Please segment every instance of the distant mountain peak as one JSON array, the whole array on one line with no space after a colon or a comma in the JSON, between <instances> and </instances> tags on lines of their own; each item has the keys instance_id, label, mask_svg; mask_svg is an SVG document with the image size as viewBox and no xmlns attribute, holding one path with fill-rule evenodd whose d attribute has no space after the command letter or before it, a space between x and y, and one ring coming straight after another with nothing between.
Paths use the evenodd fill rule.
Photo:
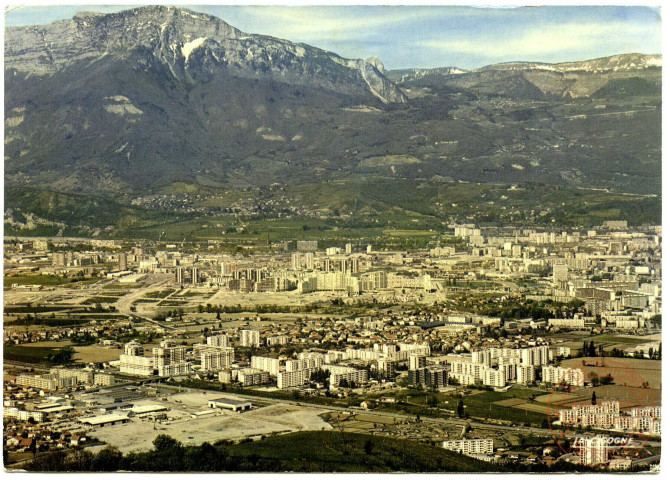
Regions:
<instances>
[{"instance_id":1,"label":"distant mountain peak","mask_svg":"<svg viewBox=\"0 0 670 480\"><path fill-rule=\"evenodd\" d=\"M191 82L204 81L221 72L233 72L243 77L270 77L286 83L312 83L340 91L364 88L384 103L403 103L407 101L403 92L384 76L384 67L380 59L354 60L344 59L335 54L311 46L260 35L246 34L216 17L186 9L164 6L149 6L108 14L81 12L71 19L45 25L8 28L6 32L6 67L36 75L51 75L66 66L79 61L93 62L105 55L124 56L139 49L149 52L154 59L166 65L172 75L181 81Z\"/></svg>"},{"instance_id":2,"label":"distant mountain peak","mask_svg":"<svg viewBox=\"0 0 670 480\"><path fill-rule=\"evenodd\" d=\"M602 72L609 71L616 71L637 70L662 66L662 55L651 55L636 53L628 53L587 60L568 62L554 63L532 62L508 62L486 66L476 70L545 70L561 72L580 71Z\"/></svg>"}]
</instances>

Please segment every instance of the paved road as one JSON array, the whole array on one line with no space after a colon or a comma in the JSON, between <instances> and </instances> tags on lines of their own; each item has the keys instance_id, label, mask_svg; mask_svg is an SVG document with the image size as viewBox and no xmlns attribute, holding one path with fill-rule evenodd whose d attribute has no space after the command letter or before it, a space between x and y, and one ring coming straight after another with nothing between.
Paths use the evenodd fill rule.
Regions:
<instances>
[{"instance_id":1,"label":"paved road","mask_svg":"<svg viewBox=\"0 0 670 480\"><path fill-rule=\"evenodd\" d=\"M152 277L159 281L152 282L148 282L146 286L135 289L134 291L120 298L115 304L116 308L118 312L159 326L167 330L176 330L176 327L167 325L163 322L159 322L148 317L143 316L133 312L131 309L133 302L142 298L149 292L157 289L171 281L163 276L159 277L149 275L149 281ZM156 299L159 301L163 299Z\"/></svg>"}]
</instances>

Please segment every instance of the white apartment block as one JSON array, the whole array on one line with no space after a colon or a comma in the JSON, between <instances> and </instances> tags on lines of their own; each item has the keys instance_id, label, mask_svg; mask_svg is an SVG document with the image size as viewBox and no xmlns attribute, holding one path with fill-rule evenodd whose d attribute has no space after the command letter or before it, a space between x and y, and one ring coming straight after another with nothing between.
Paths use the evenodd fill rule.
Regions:
<instances>
[{"instance_id":1,"label":"white apartment block","mask_svg":"<svg viewBox=\"0 0 670 480\"><path fill-rule=\"evenodd\" d=\"M548 327L564 328L575 329L585 329L585 320L582 316L578 318L556 319L548 319Z\"/></svg>"},{"instance_id":2,"label":"white apartment block","mask_svg":"<svg viewBox=\"0 0 670 480\"><path fill-rule=\"evenodd\" d=\"M563 409L559 411L559 420L562 424L571 425L579 425L583 427L592 427L606 429L654 434L660 434L661 422L661 406L654 406L634 408L626 412L620 412L618 401L602 402L598 405L590 405L574 406L570 409Z\"/></svg>"},{"instance_id":3,"label":"white apartment block","mask_svg":"<svg viewBox=\"0 0 670 480\"><path fill-rule=\"evenodd\" d=\"M338 386L342 380L346 380L348 382L353 382L357 385L368 381L368 374L367 370L358 370L351 367L328 365L324 365L323 370L330 370L330 375L329 382L331 386Z\"/></svg>"},{"instance_id":4,"label":"white apartment block","mask_svg":"<svg viewBox=\"0 0 670 480\"><path fill-rule=\"evenodd\" d=\"M559 421L563 424L575 424L580 422L582 418L595 415L600 416L604 415L617 416L619 415L619 401L604 401L597 405L575 405L570 409L563 409L559 410Z\"/></svg>"},{"instance_id":5,"label":"white apartment block","mask_svg":"<svg viewBox=\"0 0 670 480\"><path fill-rule=\"evenodd\" d=\"M144 355L144 348L141 344L134 340L124 345L124 354L127 355L140 356Z\"/></svg>"},{"instance_id":6,"label":"white apartment block","mask_svg":"<svg viewBox=\"0 0 670 480\"><path fill-rule=\"evenodd\" d=\"M310 380L311 374L317 370L311 369L304 369L306 370L288 371L280 371L277 375L277 388L282 389L300 386L307 384Z\"/></svg>"},{"instance_id":7,"label":"white apartment block","mask_svg":"<svg viewBox=\"0 0 670 480\"><path fill-rule=\"evenodd\" d=\"M212 336L207 337L206 342L207 346L218 347L229 347L230 345L228 336L224 334Z\"/></svg>"},{"instance_id":8,"label":"white apartment block","mask_svg":"<svg viewBox=\"0 0 670 480\"><path fill-rule=\"evenodd\" d=\"M200 354L201 369L208 371L219 370L230 367L234 361L234 348L230 347L219 348L211 347L201 351Z\"/></svg>"},{"instance_id":9,"label":"white apartment block","mask_svg":"<svg viewBox=\"0 0 670 480\"><path fill-rule=\"evenodd\" d=\"M94 385L103 386L111 386L115 384L115 378L113 375L104 373L96 373L94 377Z\"/></svg>"},{"instance_id":10,"label":"white apartment block","mask_svg":"<svg viewBox=\"0 0 670 480\"><path fill-rule=\"evenodd\" d=\"M167 340L160 342L159 347L152 349L154 364L158 371L158 376L167 376L182 375L189 372L189 366L185 360L187 347L183 345L176 345L174 341Z\"/></svg>"},{"instance_id":11,"label":"white apartment block","mask_svg":"<svg viewBox=\"0 0 670 480\"><path fill-rule=\"evenodd\" d=\"M36 388L42 390L56 390L58 387L58 380L54 378L50 378L49 376L43 376L21 375L16 378L16 384L20 386Z\"/></svg>"},{"instance_id":12,"label":"white apartment block","mask_svg":"<svg viewBox=\"0 0 670 480\"><path fill-rule=\"evenodd\" d=\"M285 364L286 367L286 371L295 371L307 369L318 369L322 367L324 363L324 360L322 356L314 356L312 357L307 357L303 359L291 360L287 360Z\"/></svg>"},{"instance_id":13,"label":"white apartment block","mask_svg":"<svg viewBox=\"0 0 670 480\"><path fill-rule=\"evenodd\" d=\"M280 361L278 358L274 358L257 356L251 356L251 368L252 368L268 372L271 376L277 376L279 372L280 365Z\"/></svg>"},{"instance_id":14,"label":"white apartment block","mask_svg":"<svg viewBox=\"0 0 670 480\"><path fill-rule=\"evenodd\" d=\"M531 365L516 365L516 382L519 384L529 384L535 382L536 377L535 374L535 367Z\"/></svg>"},{"instance_id":15,"label":"white apartment block","mask_svg":"<svg viewBox=\"0 0 670 480\"><path fill-rule=\"evenodd\" d=\"M260 335L259 331L255 330L240 330L240 345L247 347L260 347Z\"/></svg>"},{"instance_id":16,"label":"white apartment block","mask_svg":"<svg viewBox=\"0 0 670 480\"><path fill-rule=\"evenodd\" d=\"M409 370L417 370L426 366L426 359L427 357L420 355L415 354L411 354L409 357Z\"/></svg>"},{"instance_id":17,"label":"white apartment block","mask_svg":"<svg viewBox=\"0 0 670 480\"><path fill-rule=\"evenodd\" d=\"M75 378L77 383L81 383L92 384L93 382L94 372L90 370L76 369L52 368L49 373L55 376L60 379L67 378Z\"/></svg>"},{"instance_id":18,"label":"white apartment block","mask_svg":"<svg viewBox=\"0 0 670 480\"><path fill-rule=\"evenodd\" d=\"M315 366L320 367L323 363L327 363L326 358L327 358L327 354L316 352L311 352L302 352L298 354L298 360L313 360Z\"/></svg>"},{"instance_id":19,"label":"white apartment block","mask_svg":"<svg viewBox=\"0 0 670 480\"><path fill-rule=\"evenodd\" d=\"M269 382L270 380L268 372L253 368L246 368L238 371L237 376L237 380L244 386L261 385Z\"/></svg>"},{"instance_id":20,"label":"white apartment block","mask_svg":"<svg viewBox=\"0 0 670 480\"><path fill-rule=\"evenodd\" d=\"M3 418L15 418L22 421L26 421L31 418L37 422L42 422L44 419L44 413L37 411L31 411L21 410L16 407L3 407Z\"/></svg>"},{"instance_id":21,"label":"white apartment block","mask_svg":"<svg viewBox=\"0 0 670 480\"><path fill-rule=\"evenodd\" d=\"M471 455L493 454L493 439L483 438L485 439L472 439L450 440L443 441L442 447L448 450L456 452L465 455Z\"/></svg>"},{"instance_id":22,"label":"white apartment block","mask_svg":"<svg viewBox=\"0 0 670 480\"><path fill-rule=\"evenodd\" d=\"M562 383L573 386L583 386L585 379L583 371L578 368L568 368L549 366L543 366L542 371L542 382L556 385Z\"/></svg>"},{"instance_id":23,"label":"white apartment block","mask_svg":"<svg viewBox=\"0 0 670 480\"><path fill-rule=\"evenodd\" d=\"M502 387L511 382L527 384L535 381L535 367L549 362L549 351L547 345L522 349L494 348L481 351L472 352L469 356L465 355L456 360L452 361L449 376L463 385L467 385L481 382L486 386Z\"/></svg>"},{"instance_id":24,"label":"white apartment block","mask_svg":"<svg viewBox=\"0 0 670 480\"><path fill-rule=\"evenodd\" d=\"M266 338L266 343L268 346L283 345L287 345L290 341L290 337L286 335L277 335L279 336L274 336Z\"/></svg>"},{"instance_id":25,"label":"white apartment block","mask_svg":"<svg viewBox=\"0 0 670 480\"><path fill-rule=\"evenodd\" d=\"M173 341L166 340L159 343L159 347L153 348L152 353L155 365L158 367L166 365L181 363L185 361L187 347L184 345L177 346Z\"/></svg>"},{"instance_id":26,"label":"white apartment block","mask_svg":"<svg viewBox=\"0 0 670 480\"><path fill-rule=\"evenodd\" d=\"M556 353L558 357L570 357L571 353L571 351L570 347L560 346L557 349Z\"/></svg>"},{"instance_id":27,"label":"white apartment block","mask_svg":"<svg viewBox=\"0 0 670 480\"><path fill-rule=\"evenodd\" d=\"M615 329L634 329L641 328L640 321L637 319L627 319L617 318L615 322Z\"/></svg>"},{"instance_id":28,"label":"white apartment block","mask_svg":"<svg viewBox=\"0 0 670 480\"><path fill-rule=\"evenodd\" d=\"M509 360L513 360L517 359L522 365L529 365L538 366L547 364L550 360L549 346L536 346L538 347L518 348L492 348L484 350L472 352L471 357L472 363L487 366L494 366Z\"/></svg>"},{"instance_id":29,"label":"white apartment block","mask_svg":"<svg viewBox=\"0 0 670 480\"><path fill-rule=\"evenodd\" d=\"M528 348L520 349L521 353L521 364L526 365L539 366L548 364L550 360L550 354L548 345Z\"/></svg>"},{"instance_id":30,"label":"white apartment block","mask_svg":"<svg viewBox=\"0 0 670 480\"><path fill-rule=\"evenodd\" d=\"M164 365L158 367L158 376L172 376L185 375L190 372L190 367L188 363L174 363L176 364Z\"/></svg>"},{"instance_id":31,"label":"white apartment block","mask_svg":"<svg viewBox=\"0 0 670 480\"><path fill-rule=\"evenodd\" d=\"M579 447L579 454L582 465L594 465L606 463L608 460L608 438L603 436L591 437L593 438L579 437L576 441Z\"/></svg>"},{"instance_id":32,"label":"white apartment block","mask_svg":"<svg viewBox=\"0 0 670 480\"><path fill-rule=\"evenodd\" d=\"M629 412L631 416L636 417L642 417L661 418L661 406L646 406L644 407L636 407L632 408Z\"/></svg>"},{"instance_id":33,"label":"white apartment block","mask_svg":"<svg viewBox=\"0 0 670 480\"><path fill-rule=\"evenodd\" d=\"M137 355L130 355L122 354L120 357L120 373L125 374L134 375L149 376L154 374L154 360L152 357L148 357Z\"/></svg>"},{"instance_id":34,"label":"white apartment block","mask_svg":"<svg viewBox=\"0 0 670 480\"><path fill-rule=\"evenodd\" d=\"M484 371L484 375L482 379L484 385L496 387L504 387L507 381L506 369L500 369L486 368Z\"/></svg>"}]
</instances>

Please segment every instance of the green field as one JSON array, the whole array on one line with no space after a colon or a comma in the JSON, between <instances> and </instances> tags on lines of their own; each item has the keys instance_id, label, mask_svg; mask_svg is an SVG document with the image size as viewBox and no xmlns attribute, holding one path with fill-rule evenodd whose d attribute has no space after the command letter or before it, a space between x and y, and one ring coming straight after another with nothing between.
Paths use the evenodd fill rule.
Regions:
<instances>
[{"instance_id":1,"label":"green field","mask_svg":"<svg viewBox=\"0 0 670 480\"><path fill-rule=\"evenodd\" d=\"M513 388L505 392L499 392L487 391L464 397L463 400L466 414L474 417L498 419L511 421L517 423L525 423L540 424L547 418L546 414L521 409L512 407L499 405L495 403L503 400L515 398L522 399L529 399L531 396L544 393L544 392L525 389L519 389Z\"/></svg>"},{"instance_id":2,"label":"green field","mask_svg":"<svg viewBox=\"0 0 670 480\"><path fill-rule=\"evenodd\" d=\"M474 417L504 420L519 423L541 424L546 418L546 414L496 404L496 402L512 399L526 400L527 404L536 405L530 398L535 395L539 395L546 392L524 388L512 388L505 392L472 389L473 394L463 397L464 411L467 416ZM410 389L406 389L395 393L398 404L383 404L379 408L384 410L401 411L410 414L414 414L434 416L454 416L445 411L456 412L460 397L451 392L443 393ZM370 396L370 398L379 398L382 394Z\"/></svg>"},{"instance_id":3,"label":"green field","mask_svg":"<svg viewBox=\"0 0 670 480\"><path fill-rule=\"evenodd\" d=\"M618 345L622 344L633 345L644 343L646 343L645 339L622 336L612 335L598 335L600 336L588 337L587 340L589 343L593 341L595 345Z\"/></svg>"}]
</instances>

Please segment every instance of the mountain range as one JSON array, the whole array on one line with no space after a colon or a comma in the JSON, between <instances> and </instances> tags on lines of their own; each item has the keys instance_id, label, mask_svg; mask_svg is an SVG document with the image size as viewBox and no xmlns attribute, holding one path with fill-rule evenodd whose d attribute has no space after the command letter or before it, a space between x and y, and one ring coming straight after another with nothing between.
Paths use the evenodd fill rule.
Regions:
<instances>
[{"instance_id":1,"label":"mountain range","mask_svg":"<svg viewBox=\"0 0 670 480\"><path fill-rule=\"evenodd\" d=\"M179 182L223 189L262 187L278 183L297 185L375 178L436 182L530 183L652 194L661 192L661 56L630 54L562 64L506 63L467 71L456 67L386 71L378 58L350 59L304 44L242 32L218 18L184 9L163 6L138 8L113 14L79 13L72 19L41 25L5 29L5 185L25 186L79 194L135 195L153 192Z\"/></svg>"}]
</instances>

